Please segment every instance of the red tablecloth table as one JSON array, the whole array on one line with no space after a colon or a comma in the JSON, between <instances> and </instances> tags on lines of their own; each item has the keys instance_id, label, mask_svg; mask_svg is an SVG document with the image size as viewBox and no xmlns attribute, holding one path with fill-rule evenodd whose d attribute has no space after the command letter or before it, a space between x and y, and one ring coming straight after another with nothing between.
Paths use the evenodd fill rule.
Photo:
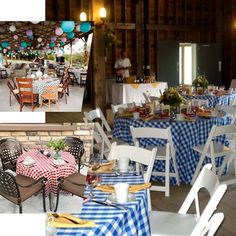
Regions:
<instances>
[{"instance_id":1,"label":"red tablecloth table","mask_svg":"<svg viewBox=\"0 0 236 236\"><path fill-rule=\"evenodd\" d=\"M62 152L61 154L61 158L65 161L64 165L57 166L53 164L54 158L52 157L48 157L42 154L35 149L32 149L20 155L17 161L17 165L16 172L17 174L21 174L32 178L37 180L38 179L42 177L46 177L47 181L45 187L45 191L47 196L49 193L56 193L57 191L57 179L60 177L66 177L76 172L77 172L77 166L75 162L75 158L68 152ZM32 166L28 166L23 163L23 160L29 156L35 160L35 164Z\"/></svg>"}]
</instances>

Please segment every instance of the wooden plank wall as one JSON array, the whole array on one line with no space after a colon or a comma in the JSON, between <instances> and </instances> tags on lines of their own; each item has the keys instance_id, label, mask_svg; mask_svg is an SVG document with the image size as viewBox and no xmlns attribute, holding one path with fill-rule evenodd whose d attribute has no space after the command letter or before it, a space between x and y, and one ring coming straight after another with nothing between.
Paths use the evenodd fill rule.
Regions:
<instances>
[{"instance_id":1,"label":"wooden plank wall","mask_svg":"<svg viewBox=\"0 0 236 236\"><path fill-rule=\"evenodd\" d=\"M105 72L107 78L113 76L115 60L119 57L120 50L126 49L132 64L132 74L140 74L144 73L143 68L144 65L149 65L150 69L148 73L158 73L159 69L159 60L158 41L174 40L180 42L205 43L222 43L222 52L223 58L222 67L223 77L222 84L228 86L232 78L236 78L236 42L235 38L236 30L234 26L234 19L236 19L236 0L137 0L104 0L103 3L107 10L107 20L111 27L115 27L116 37L116 41L112 48L107 50L107 59L105 63ZM64 0L47 0L47 19L56 20L61 20L67 18L78 20L78 12L80 12L83 6L89 13L89 17L91 17L92 1ZM146 28L147 30L144 38L144 14L146 8L148 12Z\"/></svg>"}]
</instances>

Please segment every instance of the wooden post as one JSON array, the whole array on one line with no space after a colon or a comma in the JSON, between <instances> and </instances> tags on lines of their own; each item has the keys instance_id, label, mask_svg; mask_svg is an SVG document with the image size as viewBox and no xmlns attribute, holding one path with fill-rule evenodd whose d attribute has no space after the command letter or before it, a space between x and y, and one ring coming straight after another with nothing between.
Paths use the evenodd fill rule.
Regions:
<instances>
[{"instance_id":1,"label":"wooden post","mask_svg":"<svg viewBox=\"0 0 236 236\"><path fill-rule=\"evenodd\" d=\"M99 0L93 0L92 2L93 14L93 18L95 25L94 29L93 42L93 66L94 66L93 70L94 72L93 76L94 92L93 90L94 98L93 96L94 102L92 103L96 106L98 106L104 111L105 111L106 105L106 86L105 73L105 69L104 40L103 36L104 34L104 30L102 25L98 24L100 19L99 18L99 10L103 5L103 1Z\"/></svg>"}]
</instances>

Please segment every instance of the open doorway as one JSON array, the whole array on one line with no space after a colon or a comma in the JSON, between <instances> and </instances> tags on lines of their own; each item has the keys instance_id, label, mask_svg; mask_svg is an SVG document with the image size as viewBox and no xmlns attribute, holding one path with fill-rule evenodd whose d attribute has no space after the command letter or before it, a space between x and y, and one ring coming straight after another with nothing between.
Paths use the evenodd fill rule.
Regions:
<instances>
[{"instance_id":1,"label":"open doorway","mask_svg":"<svg viewBox=\"0 0 236 236\"><path fill-rule=\"evenodd\" d=\"M196 76L197 67L196 66L196 44L188 43L180 43L179 46L179 84L183 84L190 85L192 84L193 77L194 79Z\"/></svg>"}]
</instances>

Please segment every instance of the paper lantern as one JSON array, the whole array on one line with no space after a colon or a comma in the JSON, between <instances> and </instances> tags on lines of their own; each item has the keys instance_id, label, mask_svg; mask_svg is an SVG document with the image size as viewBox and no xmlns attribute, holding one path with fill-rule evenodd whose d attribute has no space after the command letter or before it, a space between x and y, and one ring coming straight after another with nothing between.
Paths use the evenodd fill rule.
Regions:
<instances>
[{"instance_id":1,"label":"paper lantern","mask_svg":"<svg viewBox=\"0 0 236 236\"><path fill-rule=\"evenodd\" d=\"M74 34L75 33L71 32L67 34L67 38L70 39L74 38Z\"/></svg>"},{"instance_id":2,"label":"paper lantern","mask_svg":"<svg viewBox=\"0 0 236 236\"><path fill-rule=\"evenodd\" d=\"M50 42L49 45L50 49L51 48L55 47L55 43L54 42Z\"/></svg>"},{"instance_id":3,"label":"paper lantern","mask_svg":"<svg viewBox=\"0 0 236 236\"><path fill-rule=\"evenodd\" d=\"M26 48L27 47L27 43L25 42L21 42L21 46L22 48Z\"/></svg>"},{"instance_id":4,"label":"paper lantern","mask_svg":"<svg viewBox=\"0 0 236 236\"><path fill-rule=\"evenodd\" d=\"M42 38L39 37L37 40L38 42L42 42Z\"/></svg>"},{"instance_id":5,"label":"paper lantern","mask_svg":"<svg viewBox=\"0 0 236 236\"><path fill-rule=\"evenodd\" d=\"M66 42L67 41L66 37L64 37L60 40L63 42Z\"/></svg>"},{"instance_id":6,"label":"paper lantern","mask_svg":"<svg viewBox=\"0 0 236 236\"><path fill-rule=\"evenodd\" d=\"M27 42L27 46L31 46L33 44L31 42Z\"/></svg>"},{"instance_id":7,"label":"paper lantern","mask_svg":"<svg viewBox=\"0 0 236 236\"><path fill-rule=\"evenodd\" d=\"M51 36L50 40L53 42L55 42L57 37L55 36Z\"/></svg>"},{"instance_id":8,"label":"paper lantern","mask_svg":"<svg viewBox=\"0 0 236 236\"><path fill-rule=\"evenodd\" d=\"M18 38L18 35L14 35L13 38L15 40L19 39Z\"/></svg>"},{"instance_id":9,"label":"paper lantern","mask_svg":"<svg viewBox=\"0 0 236 236\"><path fill-rule=\"evenodd\" d=\"M59 36L63 34L63 29L62 31L61 27L57 27L55 31L55 34Z\"/></svg>"},{"instance_id":10,"label":"paper lantern","mask_svg":"<svg viewBox=\"0 0 236 236\"><path fill-rule=\"evenodd\" d=\"M31 21L31 23L36 24L37 24L41 21Z\"/></svg>"},{"instance_id":11,"label":"paper lantern","mask_svg":"<svg viewBox=\"0 0 236 236\"><path fill-rule=\"evenodd\" d=\"M6 48L10 45L9 42L5 41L6 42L2 42L1 44L3 48Z\"/></svg>"},{"instance_id":12,"label":"paper lantern","mask_svg":"<svg viewBox=\"0 0 236 236\"><path fill-rule=\"evenodd\" d=\"M90 31L91 27L90 23L88 22L83 22L80 26L80 31L86 33Z\"/></svg>"},{"instance_id":13,"label":"paper lantern","mask_svg":"<svg viewBox=\"0 0 236 236\"><path fill-rule=\"evenodd\" d=\"M10 31L12 32L16 31L16 29L15 25L11 25L9 28Z\"/></svg>"},{"instance_id":14,"label":"paper lantern","mask_svg":"<svg viewBox=\"0 0 236 236\"><path fill-rule=\"evenodd\" d=\"M29 37L33 35L33 31L31 29L26 31L26 35Z\"/></svg>"},{"instance_id":15,"label":"paper lantern","mask_svg":"<svg viewBox=\"0 0 236 236\"><path fill-rule=\"evenodd\" d=\"M64 46L65 44L65 42L60 42L60 46Z\"/></svg>"},{"instance_id":16,"label":"paper lantern","mask_svg":"<svg viewBox=\"0 0 236 236\"><path fill-rule=\"evenodd\" d=\"M75 26L75 25L74 21L64 21L61 23L61 27L63 31L63 32L68 33L72 32L74 30Z\"/></svg>"}]
</instances>

